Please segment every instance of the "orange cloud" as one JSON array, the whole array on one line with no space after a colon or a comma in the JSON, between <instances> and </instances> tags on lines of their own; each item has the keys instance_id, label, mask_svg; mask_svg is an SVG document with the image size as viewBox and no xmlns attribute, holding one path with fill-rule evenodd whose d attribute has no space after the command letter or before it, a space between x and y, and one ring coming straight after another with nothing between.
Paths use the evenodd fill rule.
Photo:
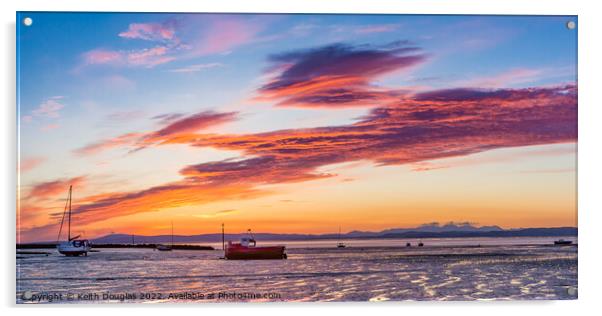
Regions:
<instances>
[{"instance_id":1,"label":"orange cloud","mask_svg":"<svg viewBox=\"0 0 602 316\"><path fill-rule=\"evenodd\" d=\"M141 133L128 133L114 138L104 140L87 145L81 148L75 150L74 153L80 155L89 155L96 154L105 150L126 145L131 144L137 140L145 134Z\"/></svg>"},{"instance_id":2,"label":"orange cloud","mask_svg":"<svg viewBox=\"0 0 602 316\"><path fill-rule=\"evenodd\" d=\"M35 185L30 189L26 199L36 199L38 200L52 198L56 197L59 194L65 194L66 189L69 185L80 186L84 184L86 177L84 176L80 176L69 179L64 179L58 180L39 183Z\"/></svg>"},{"instance_id":3,"label":"orange cloud","mask_svg":"<svg viewBox=\"0 0 602 316\"><path fill-rule=\"evenodd\" d=\"M154 117L160 119L165 126L156 131L141 133L134 132L103 140L87 145L74 151L76 155L90 155L99 153L105 150L120 147L132 147L132 150L140 149L152 144L167 141L180 135L184 135L229 122L234 121L237 117L237 112L225 112L221 113L210 111L206 111L188 116L180 114L167 114Z\"/></svg>"},{"instance_id":4,"label":"orange cloud","mask_svg":"<svg viewBox=\"0 0 602 316\"><path fill-rule=\"evenodd\" d=\"M272 56L269 60L273 63L270 69L276 76L258 90L257 100L270 100L277 101L280 106L317 107L382 106L399 98L404 92L376 87L371 82L378 77L422 63L426 60L426 55L420 52L420 48L409 46L406 40L379 47L353 46L341 44L336 44L313 49L296 51Z\"/></svg>"}]
</instances>

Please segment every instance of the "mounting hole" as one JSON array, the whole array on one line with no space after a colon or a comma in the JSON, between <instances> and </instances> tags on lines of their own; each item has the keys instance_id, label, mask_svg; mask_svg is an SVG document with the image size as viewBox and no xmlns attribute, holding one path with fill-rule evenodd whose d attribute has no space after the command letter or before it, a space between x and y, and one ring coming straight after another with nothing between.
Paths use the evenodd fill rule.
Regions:
<instances>
[{"instance_id":1,"label":"mounting hole","mask_svg":"<svg viewBox=\"0 0 602 316\"><path fill-rule=\"evenodd\" d=\"M31 26L33 22L33 20L29 17L25 17L23 20L23 24L26 26Z\"/></svg>"},{"instance_id":2,"label":"mounting hole","mask_svg":"<svg viewBox=\"0 0 602 316\"><path fill-rule=\"evenodd\" d=\"M576 25L577 24L573 21L569 21L566 23L566 27L571 30L575 29Z\"/></svg>"}]
</instances>

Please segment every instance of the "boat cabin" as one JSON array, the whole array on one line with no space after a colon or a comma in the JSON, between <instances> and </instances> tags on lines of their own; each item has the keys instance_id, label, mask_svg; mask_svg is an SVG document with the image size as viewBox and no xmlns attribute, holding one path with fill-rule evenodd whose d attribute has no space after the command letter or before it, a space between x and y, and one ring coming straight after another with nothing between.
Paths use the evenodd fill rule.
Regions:
<instances>
[{"instance_id":1,"label":"boat cabin","mask_svg":"<svg viewBox=\"0 0 602 316\"><path fill-rule=\"evenodd\" d=\"M256 246L256 242L253 238L247 237L242 237L240 241L240 245L246 247L254 247Z\"/></svg>"}]
</instances>

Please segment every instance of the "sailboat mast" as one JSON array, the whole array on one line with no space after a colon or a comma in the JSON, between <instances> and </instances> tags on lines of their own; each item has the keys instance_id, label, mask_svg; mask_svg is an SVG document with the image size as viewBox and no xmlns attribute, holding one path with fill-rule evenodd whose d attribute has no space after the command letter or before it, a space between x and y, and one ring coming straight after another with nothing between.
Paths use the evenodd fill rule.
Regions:
<instances>
[{"instance_id":1,"label":"sailboat mast","mask_svg":"<svg viewBox=\"0 0 602 316\"><path fill-rule=\"evenodd\" d=\"M174 236L173 233L173 220L171 223L171 244L173 247L173 239L174 241L173 236Z\"/></svg>"},{"instance_id":2,"label":"sailboat mast","mask_svg":"<svg viewBox=\"0 0 602 316\"><path fill-rule=\"evenodd\" d=\"M69 192L69 197L68 202L69 200L68 213L68 241L71 241L70 229L71 225L71 219L72 195L72 185L70 185Z\"/></svg>"},{"instance_id":3,"label":"sailboat mast","mask_svg":"<svg viewBox=\"0 0 602 316\"><path fill-rule=\"evenodd\" d=\"M225 250L225 243L224 228L224 223L222 223L222 250Z\"/></svg>"}]
</instances>

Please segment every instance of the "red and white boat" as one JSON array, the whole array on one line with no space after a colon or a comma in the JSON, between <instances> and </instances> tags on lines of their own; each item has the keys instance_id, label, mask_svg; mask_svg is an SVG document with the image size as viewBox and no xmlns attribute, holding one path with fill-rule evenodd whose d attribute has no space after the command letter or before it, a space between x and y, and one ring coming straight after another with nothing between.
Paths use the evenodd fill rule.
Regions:
<instances>
[{"instance_id":1,"label":"red and white boat","mask_svg":"<svg viewBox=\"0 0 602 316\"><path fill-rule=\"evenodd\" d=\"M285 246L276 246L256 247L256 242L249 229L249 236L241 238L240 244L229 241L225 249L225 258L229 260L255 260L278 259L286 259L287 255L285 251Z\"/></svg>"}]
</instances>

